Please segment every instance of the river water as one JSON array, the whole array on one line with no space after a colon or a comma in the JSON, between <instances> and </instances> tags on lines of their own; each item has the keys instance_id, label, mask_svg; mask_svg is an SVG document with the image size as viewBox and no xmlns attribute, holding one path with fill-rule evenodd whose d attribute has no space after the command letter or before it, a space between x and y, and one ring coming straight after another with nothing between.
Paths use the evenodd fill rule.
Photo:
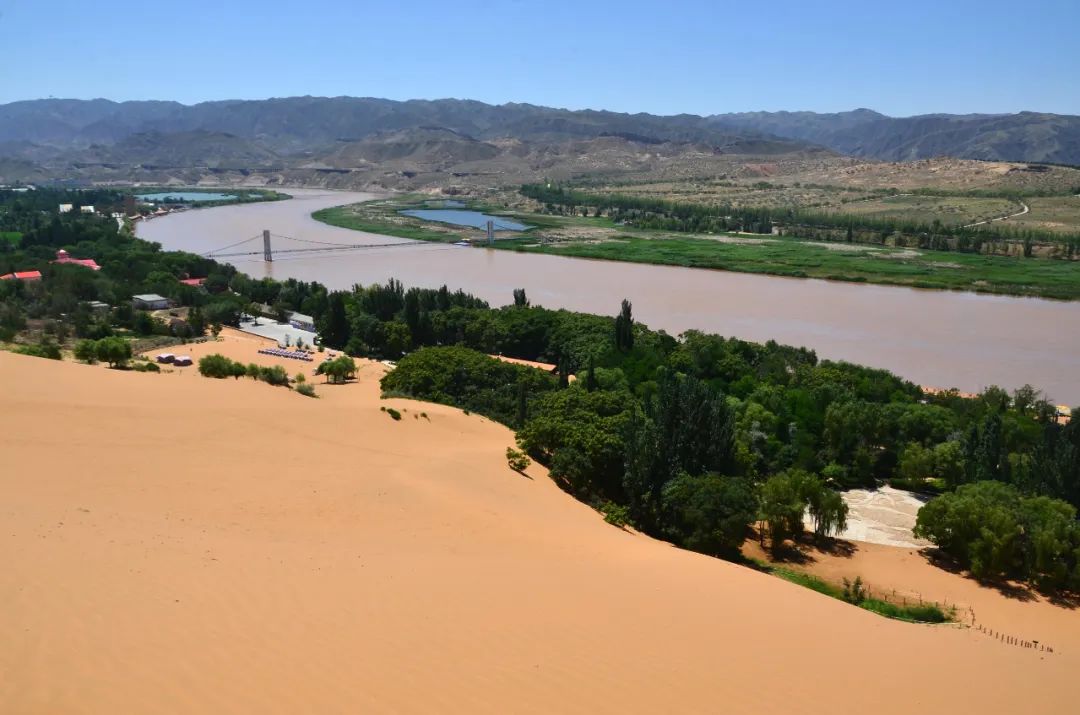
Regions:
<instances>
[{"instance_id":1,"label":"river water","mask_svg":"<svg viewBox=\"0 0 1080 715\"><path fill-rule=\"evenodd\" d=\"M254 277L297 278L341 289L396 278L408 286L461 288L498 305L511 302L514 288L524 288L534 305L614 315L623 297L632 300L635 319L673 334L692 328L762 342L769 339L815 349L819 356L886 368L920 384L976 391L992 383L1011 389L1030 382L1058 403L1080 405L1080 303L787 278L698 269L612 262L423 243L352 251L285 254L281 250L319 247L296 239L368 245L399 244L404 240L327 226L309 217L317 209L370 199L371 194L292 189L293 200L192 210L142 223L137 233L168 248L204 253L271 230L276 254L273 264L265 264L258 255L223 258ZM261 251L261 241L252 241L230 250Z\"/></svg>"}]
</instances>

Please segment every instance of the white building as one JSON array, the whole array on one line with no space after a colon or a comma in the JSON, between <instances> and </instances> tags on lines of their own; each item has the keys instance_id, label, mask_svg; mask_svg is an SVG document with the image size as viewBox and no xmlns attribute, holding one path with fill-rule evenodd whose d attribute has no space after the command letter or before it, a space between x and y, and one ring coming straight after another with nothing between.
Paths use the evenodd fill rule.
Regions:
<instances>
[{"instance_id":1,"label":"white building","mask_svg":"<svg viewBox=\"0 0 1080 715\"><path fill-rule=\"evenodd\" d=\"M133 296L132 303L134 309L141 310L162 310L169 308L169 300L166 298L157 294L140 294Z\"/></svg>"}]
</instances>

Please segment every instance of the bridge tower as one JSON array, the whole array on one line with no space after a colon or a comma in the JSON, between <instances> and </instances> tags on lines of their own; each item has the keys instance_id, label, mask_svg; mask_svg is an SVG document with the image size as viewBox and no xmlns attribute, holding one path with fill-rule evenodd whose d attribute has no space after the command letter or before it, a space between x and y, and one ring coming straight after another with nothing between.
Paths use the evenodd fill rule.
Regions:
<instances>
[{"instance_id":1,"label":"bridge tower","mask_svg":"<svg viewBox=\"0 0 1080 715\"><path fill-rule=\"evenodd\" d=\"M487 242L489 246L494 244L494 223L492 220L488 220L486 224L486 232Z\"/></svg>"},{"instance_id":2,"label":"bridge tower","mask_svg":"<svg viewBox=\"0 0 1080 715\"><path fill-rule=\"evenodd\" d=\"M266 262L273 262L271 243L270 232L269 230L263 230L263 238L264 260Z\"/></svg>"}]
</instances>

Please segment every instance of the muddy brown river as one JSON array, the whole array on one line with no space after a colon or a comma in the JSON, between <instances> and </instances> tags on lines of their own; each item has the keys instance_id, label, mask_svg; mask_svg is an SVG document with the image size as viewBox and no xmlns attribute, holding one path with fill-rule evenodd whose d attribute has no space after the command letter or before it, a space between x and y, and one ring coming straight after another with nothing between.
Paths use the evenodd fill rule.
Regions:
<instances>
[{"instance_id":1,"label":"muddy brown river","mask_svg":"<svg viewBox=\"0 0 1080 715\"><path fill-rule=\"evenodd\" d=\"M408 286L461 288L498 305L510 302L514 288L524 288L534 305L615 315L624 296L632 301L635 318L674 335L691 328L757 341L769 340L810 347L822 357L886 368L920 384L976 391L992 383L1011 389L1030 382L1056 402L1080 406L1080 303L787 278L709 270L600 261L423 243L343 251L285 253L300 248L330 248L310 241L371 245L400 244L400 239L327 226L309 217L314 210L373 198L360 193L291 189L293 200L194 210L151 220L139 226L139 236L168 248L204 253L253 237L268 229L274 234L275 262L268 264L258 255L221 258L254 277L297 278L341 289L396 278ZM230 251L261 251L261 240L235 246Z\"/></svg>"}]
</instances>

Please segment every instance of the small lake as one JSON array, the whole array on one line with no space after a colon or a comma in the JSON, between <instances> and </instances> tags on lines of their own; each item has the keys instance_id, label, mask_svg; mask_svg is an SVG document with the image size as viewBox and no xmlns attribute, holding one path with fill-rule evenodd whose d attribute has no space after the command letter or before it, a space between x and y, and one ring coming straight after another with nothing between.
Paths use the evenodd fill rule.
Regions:
<instances>
[{"instance_id":1,"label":"small lake","mask_svg":"<svg viewBox=\"0 0 1080 715\"><path fill-rule=\"evenodd\" d=\"M136 195L137 198L144 201L161 202L168 200L176 202L192 202L223 201L237 199L237 195L211 192L191 192L180 191L176 192L166 192Z\"/></svg>"},{"instance_id":2,"label":"small lake","mask_svg":"<svg viewBox=\"0 0 1080 715\"><path fill-rule=\"evenodd\" d=\"M483 229L486 228L487 221L493 221L495 230L500 231L525 231L529 226L505 218L489 215L476 211L451 208L443 209L425 209L403 210L401 214L424 220Z\"/></svg>"}]
</instances>

